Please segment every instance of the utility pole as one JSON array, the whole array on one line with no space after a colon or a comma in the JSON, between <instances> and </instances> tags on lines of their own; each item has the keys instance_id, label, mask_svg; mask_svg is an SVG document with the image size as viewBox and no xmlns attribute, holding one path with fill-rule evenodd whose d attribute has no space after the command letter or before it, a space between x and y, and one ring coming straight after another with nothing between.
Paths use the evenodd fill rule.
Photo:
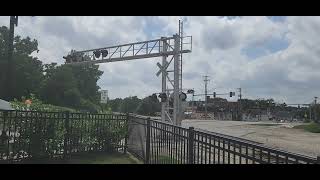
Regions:
<instances>
[{"instance_id":1,"label":"utility pole","mask_svg":"<svg viewBox=\"0 0 320 180\"><path fill-rule=\"evenodd\" d=\"M239 92L239 120L242 121L242 112L241 99L242 99L241 88L238 88Z\"/></svg>"},{"instance_id":2,"label":"utility pole","mask_svg":"<svg viewBox=\"0 0 320 180\"><path fill-rule=\"evenodd\" d=\"M194 90L193 88L192 99L192 114L194 111Z\"/></svg>"},{"instance_id":3,"label":"utility pole","mask_svg":"<svg viewBox=\"0 0 320 180\"><path fill-rule=\"evenodd\" d=\"M12 60L13 50L14 32L14 26L17 26L18 24L18 16L10 16L10 27L9 32L8 47L7 72L7 76L6 81L7 87L6 100L9 101L12 99L12 93L11 95L12 89L12 85L13 77L12 79L13 73L12 75L13 64Z\"/></svg>"},{"instance_id":4,"label":"utility pole","mask_svg":"<svg viewBox=\"0 0 320 180\"><path fill-rule=\"evenodd\" d=\"M207 119L207 85L208 81L211 81L207 78L210 77L206 75L205 77L204 75L205 89L205 119Z\"/></svg>"},{"instance_id":5,"label":"utility pole","mask_svg":"<svg viewBox=\"0 0 320 180\"><path fill-rule=\"evenodd\" d=\"M314 121L317 122L318 122L317 119L317 114L315 113L317 113L316 109L317 110L316 106L317 102L317 98L319 97L313 97L315 98L314 103Z\"/></svg>"},{"instance_id":6,"label":"utility pole","mask_svg":"<svg viewBox=\"0 0 320 180\"><path fill-rule=\"evenodd\" d=\"M309 117L310 123L312 121L312 117L311 119L312 113L312 104L310 104L309 107Z\"/></svg>"}]
</instances>

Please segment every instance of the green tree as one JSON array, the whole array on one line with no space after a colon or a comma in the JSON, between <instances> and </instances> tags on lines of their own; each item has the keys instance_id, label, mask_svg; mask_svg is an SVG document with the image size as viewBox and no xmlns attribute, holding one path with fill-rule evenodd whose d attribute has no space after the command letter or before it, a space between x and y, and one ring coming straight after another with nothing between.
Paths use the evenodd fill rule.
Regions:
<instances>
[{"instance_id":1,"label":"green tree","mask_svg":"<svg viewBox=\"0 0 320 180\"><path fill-rule=\"evenodd\" d=\"M103 71L98 70L99 66L97 65L90 65L88 66L72 66L72 72L75 79L76 77L77 83L77 87L79 91L81 94L82 98L86 99L93 103L98 104L100 99L100 93L97 91L101 88L97 85L97 82L100 78L103 73Z\"/></svg>"},{"instance_id":2,"label":"green tree","mask_svg":"<svg viewBox=\"0 0 320 180\"><path fill-rule=\"evenodd\" d=\"M145 97L140 104L137 109L137 113L142 115L155 116L155 113L161 111L161 104L157 98L152 98L152 96L147 96L149 97Z\"/></svg>"},{"instance_id":3,"label":"green tree","mask_svg":"<svg viewBox=\"0 0 320 180\"><path fill-rule=\"evenodd\" d=\"M31 93L38 94L39 92L39 87L43 79L42 62L35 57L31 55L34 52L38 52L38 42L34 38L32 41L30 37L22 38L19 36L14 36L13 54L12 63L13 65L11 81L12 83L12 98L16 98L19 99L23 96L27 96ZM7 49L9 30L7 27L3 26L0 29L0 98L5 98L6 94L6 90L7 68L7 55L8 47Z\"/></svg>"},{"instance_id":4,"label":"green tree","mask_svg":"<svg viewBox=\"0 0 320 180\"><path fill-rule=\"evenodd\" d=\"M76 66L62 65L58 66L54 63L44 65L44 79L42 83L41 93L41 97L45 102L50 104L69 107L74 108L79 110L83 110L92 112L96 112L100 109L98 105L100 100L99 87L97 84L98 79L99 79L103 72L98 70L98 66Z\"/></svg>"},{"instance_id":5,"label":"green tree","mask_svg":"<svg viewBox=\"0 0 320 180\"><path fill-rule=\"evenodd\" d=\"M50 66L46 71L51 73L46 73L45 79L43 84L41 96L44 101L51 104L64 106L71 107L79 107L80 103L81 96L80 92L77 87L77 80L74 76L72 72L72 70L70 66L60 66L56 67L54 66Z\"/></svg>"}]
</instances>

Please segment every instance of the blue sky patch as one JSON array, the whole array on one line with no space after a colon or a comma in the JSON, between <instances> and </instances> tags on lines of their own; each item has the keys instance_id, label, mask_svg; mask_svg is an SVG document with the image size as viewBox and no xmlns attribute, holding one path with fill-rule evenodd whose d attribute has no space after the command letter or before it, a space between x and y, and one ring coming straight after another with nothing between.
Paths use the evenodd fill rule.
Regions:
<instances>
[{"instance_id":1,"label":"blue sky patch","mask_svg":"<svg viewBox=\"0 0 320 180\"><path fill-rule=\"evenodd\" d=\"M269 19L275 22L284 22L286 20L286 16L267 16Z\"/></svg>"},{"instance_id":2,"label":"blue sky patch","mask_svg":"<svg viewBox=\"0 0 320 180\"><path fill-rule=\"evenodd\" d=\"M248 57L252 59L256 59L256 58L260 57L280 51L285 49L288 48L289 44L289 41L283 38L279 39L278 39L273 38L266 41L261 45L250 45L242 49L242 53L243 53Z\"/></svg>"}]
</instances>

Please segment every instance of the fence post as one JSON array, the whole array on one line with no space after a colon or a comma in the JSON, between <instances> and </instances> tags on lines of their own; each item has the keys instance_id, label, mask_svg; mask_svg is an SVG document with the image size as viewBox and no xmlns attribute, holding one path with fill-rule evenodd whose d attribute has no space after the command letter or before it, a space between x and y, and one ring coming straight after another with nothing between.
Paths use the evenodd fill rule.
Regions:
<instances>
[{"instance_id":1,"label":"fence post","mask_svg":"<svg viewBox=\"0 0 320 180\"><path fill-rule=\"evenodd\" d=\"M146 156L145 163L148 164L150 163L150 132L151 128L150 121L150 116L147 120L147 128L146 143Z\"/></svg>"},{"instance_id":2,"label":"fence post","mask_svg":"<svg viewBox=\"0 0 320 180\"><path fill-rule=\"evenodd\" d=\"M69 111L66 111L65 114L65 125L64 123L66 131L64 138L64 151L63 158L65 159L67 156L69 148L69 128L70 130L69 123Z\"/></svg>"},{"instance_id":3,"label":"fence post","mask_svg":"<svg viewBox=\"0 0 320 180\"><path fill-rule=\"evenodd\" d=\"M194 150L193 152L194 146L194 127L189 127L188 134L188 164L193 164L194 162L193 163L194 157Z\"/></svg>"},{"instance_id":4,"label":"fence post","mask_svg":"<svg viewBox=\"0 0 320 180\"><path fill-rule=\"evenodd\" d=\"M3 123L2 132L0 136L0 149L1 159L2 157L2 153L6 153L9 154L9 150L8 145L9 147L9 137L7 135L6 125L6 121L8 116L8 111L3 111ZM8 121L8 127L10 126Z\"/></svg>"},{"instance_id":5,"label":"fence post","mask_svg":"<svg viewBox=\"0 0 320 180\"><path fill-rule=\"evenodd\" d=\"M125 139L124 150L124 154L128 153L127 152L127 148L128 144L127 140L128 141L129 126L129 117L130 119L129 114L128 112L126 115L126 126Z\"/></svg>"}]
</instances>

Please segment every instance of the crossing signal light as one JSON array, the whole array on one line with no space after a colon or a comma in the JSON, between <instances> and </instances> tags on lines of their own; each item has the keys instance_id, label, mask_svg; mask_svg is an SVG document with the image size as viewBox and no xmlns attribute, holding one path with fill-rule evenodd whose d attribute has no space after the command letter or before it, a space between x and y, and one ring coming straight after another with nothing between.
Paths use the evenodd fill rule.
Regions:
<instances>
[{"instance_id":1,"label":"crossing signal light","mask_svg":"<svg viewBox=\"0 0 320 180\"><path fill-rule=\"evenodd\" d=\"M216 92L213 92L213 97L216 98Z\"/></svg>"},{"instance_id":2,"label":"crossing signal light","mask_svg":"<svg viewBox=\"0 0 320 180\"><path fill-rule=\"evenodd\" d=\"M94 54L96 58L99 58L101 53L99 50L97 50L92 53Z\"/></svg>"},{"instance_id":3,"label":"crossing signal light","mask_svg":"<svg viewBox=\"0 0 320 180\"><path fill-rule=\"evenodd\" d=\"M165 93L160 93L158 97L161 99L161 102L166 102L167 100L167 94Z\"/></svg>"},{"instance_id":4,"label":"crossing signal light","mask_svg":"<svg viewBox=\"0 0 320 180\"><path fill-rule=\"evenodd\" d=\"M233 95L233 92L230 92L230 97L234 96Z\"/></svg>"},{"instance_id":5,"label":"crossing signal light","mask_svg":"<svg viewBox=\"0 0 320 180\"><path fill-rule=\"evenodd\" d=\"M108 54L108 50L104 49L106 50L101 50L101 53L103 58L107 56Z\"/></svg>"},{"instance_id":6,"label":"crossing signal light","mask_svg":"<svg viewBox=\"0 0 320 180\"><path fill-rule=\"evenodd\" d=\"M185 101L187 97L187 96L183 91L179 96L182 101Z\"/></svg>"},{"instance_id":7,"label":"crossing signal light","mask_svg":"<svg viewBox=\"0 0 320 180\"><path fill-rule=\"evenodd\" d=\"M155 100L157 99L157 95L156 94L152 94L151 97L154 101Z\"/></svg>"},{"instance_id":8,"label":"crossing signal light","mask_svg":"<svg viewBox=\"0 0 320 180\"><path fill-rule=\"evenodd\" d=\"M71 56L69 55L65 56L63 56L63 59L67 60L66 61L66 63L71 63Z\"/></svg>"},{"instance_id":9,"label":"crossing signal light","mask_svg":"<svg viewBox=\"0 0 320 180\"><path fill-rule=\"evenodd\" d=\"M63 56L63 57L66 61L66 63L69 63L76 62L76 57L74 55L70 55L70 54L66 56Z\"/></svg>"}]
</instances>

